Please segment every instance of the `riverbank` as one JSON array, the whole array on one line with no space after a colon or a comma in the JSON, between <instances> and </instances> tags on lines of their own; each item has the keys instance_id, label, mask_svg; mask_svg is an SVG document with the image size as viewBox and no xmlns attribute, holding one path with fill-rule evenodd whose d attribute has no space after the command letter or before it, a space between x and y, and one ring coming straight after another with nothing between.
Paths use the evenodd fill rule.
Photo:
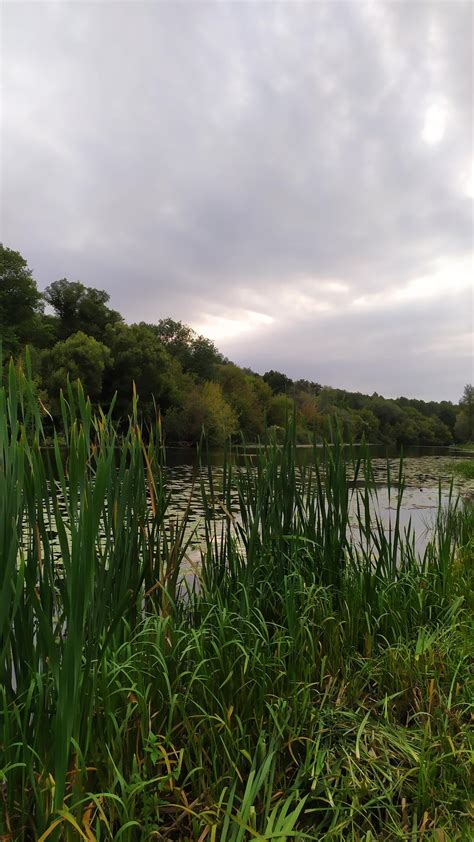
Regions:
<instances>
[{"instance_id":1,"label":"riverbank","mask_svg":"<svg viewBox=\"0 0 474 842\"><path fill-rule=\"evenodd\" d=\"M42 419L27 378L12 375L8 391L0 390L0 546L2 550L1 594L0 831L3 840L160 840L240 842L253 839L466 839L470 830L470 750L472 746L472 705L474 513L453 495L437 516L431 539L420 557L411 532L400 527L400 489L403 485L403 463L391 478L393 515L389 531L371 505L378 488L368 449L350 451L336 441L306 467L298 467L291 429L282 448L268 447L237 468L227 459L216 483L211 470L201 488L204 540L202 557L187 591L182 579L189 549L188 510L172 514L160 442L152 435L144 444L136 413L119 445L112 421L95 416L79 390L62 408L67 455L56 440L51 451L42 451ZM356 516L358 541L350 539L349 523Z\"/></svg>"},{"instance_id":2,"label":"riverbank","mask_svg":"<svg viewBox=\"0 0 474 842\"><path fill-rule=\"evenodd\" d=\"M467 481L474 481L474 459L463 460L458 458L456 461L451 462L449 466L454 476L457 476Z\"/></svg>"}]
</instances>

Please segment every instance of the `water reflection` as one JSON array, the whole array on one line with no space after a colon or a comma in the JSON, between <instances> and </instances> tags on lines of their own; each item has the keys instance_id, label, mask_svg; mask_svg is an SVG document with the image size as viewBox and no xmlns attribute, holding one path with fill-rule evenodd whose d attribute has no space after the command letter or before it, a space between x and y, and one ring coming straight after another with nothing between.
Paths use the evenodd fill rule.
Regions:
<instances>
[{"instance_id":1,"label":"water reflection","mask_svg":"<svg viewBox=\"0 0 474 842\"><path fill-rule=\"evenodd\" d=\"M453 495L464 494L474 483L453 477L449 466L453 459L452 451L444 449L444 454L439 453L440 448L432 448L433 453L421 456L417 455L405 456L403 463L403 478L405 486L401 499L399 522L402 535L408 529L415 537L415 549L422 554L431 536L439 506L444 507L450 498L450 487L453 482ZM171 513L179 516L189 504L190 527L193 531L193 562L197 557L202 538L202 527L204 516L201 485L208 494L208 468L198 468L195 452L183 450L168 451L167 479L171 495ZM388 533L394 526L398 500L398 492L395 486L399 475L400 457L395 451L392 457L372 455L372 466L377 492L371 503L374 522L378 517ZM224 456L223 452L215 452L210 455L213 482L218 489L221 482ZM350 504L350 518L354 540L359 540L356 532L357 492L353 493ZM300 448L298 452L299 463L303 466L309 466L314 459L311 449ZM258 452L250 450L236 458L237 464L258 458ZM236 494L231 502L234 514L237 509L238 502ZM389 475L392 487L389 492L388 483Z\"/></svg>"},{"instance_id":2,"label":"water reflection","mask_svg":"<svg viewBox=\"0 0 474 842\"><path fill-rule=\"evenodd\" d=\"M415 538L415 550L422 554L431 536L439 506L445 506L450 497L450 484L454 482L454 496L472 490L474 483L458 478L453 479L449 466L454 457L452 451L431 448L434 452L423 455L406 455L403 464L403 475L405 486L402 496L399 517L399 524L402 535L408 529ZM196 451L192 449L168 449L167 454L166 480L171 497L168 522L182 518L186 510L188 514L187 536L191 539L188 555L191 566L199 561L203 542L204 512L203 495L210 496L209 469L211 474L214 491L217 495L222 484L224 452L212 451L206 455L208 465L199 468ZM389 474L393 485L397 481L400 463L399 456L394 451L392 456L380 455L381 448L372 448L372 466L377 492L371 503L371 509L374 521L378 518L388 533L394 526L397 511L398 491L396 487L388 488ZM357 498L363 486L359 483L359 492L355 489L350 502L350 523L353 539L356 543L360 539L357 527ZM299 448L298 457L301 466L309 466L313 460L313 451L308 448ZM233 461L238 465L258 458L258 451L251 450L237 455ZM60 549L56 531L52 522L49 537L54 555L60 560ZM236 493L230 496L232 513L238 516L238 498ZM224 512L216 508L216 520L224 523L225 517ZM63 516L67 514L59 498L58 502Z\"/></svg>"}]
</instances>

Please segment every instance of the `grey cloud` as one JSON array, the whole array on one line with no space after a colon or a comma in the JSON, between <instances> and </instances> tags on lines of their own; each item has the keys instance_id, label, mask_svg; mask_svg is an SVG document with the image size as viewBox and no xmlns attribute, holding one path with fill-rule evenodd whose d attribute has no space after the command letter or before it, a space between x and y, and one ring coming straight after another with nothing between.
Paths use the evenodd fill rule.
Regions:
<instances>
[{"instance_id":1,"label":"grey cloud","mask_svg":"<svg viewBox=\"0 0 474 842\"><path fill-rule=\"evenodd\" d=\"M468 289L461 294L444 296L442 308L436 300L420 301L409 307L399 304L388 311L383 309L359 313L347 312L322 314L316 318L302 317L294 330L288 327L275 331L273 325L266 326L258 337L247 337L245 349L240 351L241 363L251 367L255 359L260 361L259 372L274 368L286 371L295 378L303 377L328 385L370 393L376 391L389 397L400 395L415 396L426 399L459 399L466 382L473 377L472 308L472 293ZM229 347L231 354L238 350L238 343Z\"/></svg>"},{"instance_id":2,"label":"grey cloud","mask_svg":"<svg viewBox=\"0 0 474 842\"><path fill-rule=\"evenodd\" d=\"M430 323L421 331L428 337L442 331L453 338L440 366L446 375L427 378L428 362L409 364L419 345L420 305L398 309L387 294L386 308L364 316L347 308L349 300L406 285L412 279L430 273L440 258L455 267L472 253L472 202L461 190L461 175L470 166L472 151L472 7L470 3L103 3L6 3L3 8L2 240L25 253L41 286L63 275L109 289L113 303L128 319L153 319L169 314L198 325L208 316L256 309L273 317L273 325L220 343L225 352L257 369L273 367L320 379L312 370L311 324L304 329L305 313L284 313L284 303L293 294L318 303L328 297L321 283L331 278L349 286L344 308L324 318L326 342L317 345L318 358L325 357L326 382L380 391L458 397L460 379L469 379L469 364L459 356L455 338L466 329L466 301L451 302L447 321L443 290L430 303ZM442 142L430 146L421 139L426 110L432 102L446 103L446 127ZM379 330L390 332L396 319L404 319L391 343L402 342L405 371L380 355ZM353 352L363 329L366 355L355 367Z\"/></svg>"}]
</instances>

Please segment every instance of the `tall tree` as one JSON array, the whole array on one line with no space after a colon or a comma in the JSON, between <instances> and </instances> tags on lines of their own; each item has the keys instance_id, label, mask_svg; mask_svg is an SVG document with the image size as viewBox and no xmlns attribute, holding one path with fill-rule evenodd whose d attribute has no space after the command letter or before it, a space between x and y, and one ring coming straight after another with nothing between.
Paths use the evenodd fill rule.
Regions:
<instances>
[{"instance_id":1,"label":"tall tree","mask_svg":"<svg viewBox=\"0 0 474 842\"><path fill-rule=\"evenodd\" d=\"M264 381L252 374L248 374L234 364L227 363L218 366L216 376L221 386L224 397L234 411L237 417L240 431L251 440L255 440L263 434L265 426L265 411L272 397L271 389Z\"/></svg>"},{"instance_id":2,"label":"tall tree","mask_svg":"<svg viewBox=\"0 0 474 842\"><path fill-rule=\"evenodd\" d=\"M154 401L162 411L179 400L179 393L182 371L179 362L171 357L151 326L142 323L133 325L117 324L108 326L104 338L111 350L113 362L107 373L104 385L104 396L107 401L117 392L117 411L126 416L130 412L133 386L135 384L140 401L140 407L146 416L152 417L154 410Z\"/></svg>"},{"instance_id":3,"label":"tall tree","mask_svg":"<svg viewBox=\"0 0 474 842\"><path fill-rule=\"evenodd\" d=\"M110 296L106 291L88 287L79 282L70 282L66 278L56 281L47 287L44 293L45 300L52 306L59 321L59 332L60 338L66 338L76 332L81 331L99 340L103 338L104 332L108 324L115 324L122 321L121 315L107 306Z\"/></svg>"},{"instance_id":4,"label":"tall tree","mask_svg":"<svg viewBox=\"0 0 474 842\"><path fill-rule=\"evenodd\" d=\"M263 374L263 379L270 387L275 394L287 394L290 390L294 382L285 374L275 370L271 370Z\"/></svg>"},{"instance_id":5,"label":"tall tree","mask_svg":"<svg viewBox=\"0 0 474 842\"><path fill-rule=\"evenodd\" d=\"M225 360L212 341L196 333L193 329L179 321L170 318L160 319L159 324L150 326L155 331L170 354L178 359L184 371L193 374L201 380L209 380L214 379L216 366Z\"/></svg>"},{"instance_id":6,"label":"tall tree","mask_svg":"<svg viewBox=\"0 0 474 842\"><path fill-rule=\"evenodd\" d=\"M38 317L42 310L42 299L27 263L20 253L0 244L0 336L2 343L4 355L16 355L24 344L33 340L38 327Z\"/></svg>"},{"instance_id":7,"label":"tall tree","mask_svg":"<svg viewBox=\"0 0 474 842\"><path fill-rule=\"evenodd\" d=\"M216 446L222 446L230 436L238 431L238 421L235 412L225 399L221 387L217 382L208 382L192 384L184 396L181 407L172 409L165 418L165 428L171 440L176 441L197 442L204 431L210 444Z\"/></svg>"},{"instance_id":8,"label":"tall tree","mask_svg":"<svg viewBox=\"0 0 474 842\"><path fill-rule=\"evenodd\" d=\"M77 332L66 339L55 344L53 348L44 355L44 382L54 402L59 390L65 386L68 377L73 381L80 378L86 393L92 400L97 400L101 395L104 372L106 368L112 361L110 350L102 343L82 332Z\"/></svg>"},{"instance_id":9,"label":"tall tree","mask_svg":"<svg viewBox=\"0 0 474 842\"><path fill-rule=\"evenodd\" d=\"M459 402L459 411L456 422L455 429L456 437L463 442L469 442L474 441L474 386L471 384L467 384L464 388L463 394Z\"/></svg>"}]
</instances>

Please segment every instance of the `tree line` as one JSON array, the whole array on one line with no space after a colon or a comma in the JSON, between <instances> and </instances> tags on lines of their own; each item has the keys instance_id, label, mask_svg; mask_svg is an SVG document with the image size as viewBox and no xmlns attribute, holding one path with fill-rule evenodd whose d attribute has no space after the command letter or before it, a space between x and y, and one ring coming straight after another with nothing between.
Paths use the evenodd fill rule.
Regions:
<instances>
[{"instance_id":1,"label":"tree line","mask_svg":"<svg viewBox=\"0 0 474 842\"><path fill-rule=\"evenodd\" d=\"M0 331L3 361L11 357L19 361L29 346L36 387L46 411L54 417L60 418L59 394L69 379L80 379L92 402L107 405L115 398L114 412L118 418L129 416L135 383L142 418L152 421L159 409L169 443L195 443L204 429L211 444L221 445L230 437L243 436L253 442L270 430L281 436L290 413L296 416L298 440L302 443L327 436L337 421L346 436L357 442L364 438L371 443L443 445L474 440L474 387L467 385L458 406L449 401L430 402L402 397L395 399L332 388L304 379L294 380L280 372L271 370L262 375L236 365L223 356L212 341L181 322L164 316L155 324L143 322L127 325L120 313L110 307L108 293L65 278L53 282L41 293L22 254L0 244Z\"/></svg>"}]
</instances>

